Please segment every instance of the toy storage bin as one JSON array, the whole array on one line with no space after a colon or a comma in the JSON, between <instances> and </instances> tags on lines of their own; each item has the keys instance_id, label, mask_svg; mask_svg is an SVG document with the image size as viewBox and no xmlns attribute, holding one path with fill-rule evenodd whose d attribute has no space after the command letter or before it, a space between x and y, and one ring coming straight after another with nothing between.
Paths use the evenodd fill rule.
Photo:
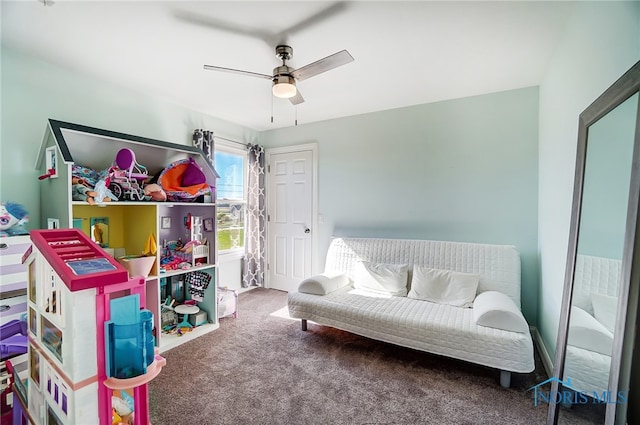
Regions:
<instances>
[{"instance_id":1,"label":"toy storage bin","mask_svg":"<svg viewBox=\"0 0 640 425\"><path fill-rule=\"evenodd\" d=\"M163 328L167 326L169 326L176 325L178 320L177 319L177 314L172 310L163 307L162 306L161 317L161 327Z\"/></svg>"},{"instance_id":2,"label":"toy storage bin","mask_svg":"<svg viewBox=\"0 0 640 425\"><path fill-rule=\"evenodd\" d=\"M107 376L123 379L135 377L146 373L148 367L154 360L155 355L154 350L155 341L152 335L153 323L153 314L148 310L140 310L140 323L119 325L110 321L105 324L105 334L108 339L107 347L111 347L112 352L108 355L107 364Z\"/></svg>"},{"instance_id":3,"label":"toy storage bin","mask_svg":"<svg viewBox=\"0 0 640 425\"><path fill-rule=\"evenodd\" d=\"M238 290L232 290L222 287L218 287L218 318L229 316L237 317L237 310Z\"/></svg>"}]
</instances>

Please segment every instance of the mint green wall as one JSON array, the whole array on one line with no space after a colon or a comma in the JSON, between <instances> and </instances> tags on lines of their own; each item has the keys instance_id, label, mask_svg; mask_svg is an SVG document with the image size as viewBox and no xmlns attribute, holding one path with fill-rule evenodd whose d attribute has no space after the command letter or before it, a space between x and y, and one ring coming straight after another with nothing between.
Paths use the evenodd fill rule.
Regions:
<instances>
[{"instance_id":1,"label":"mint green wall","mask_svg":"<svg viewBox=\"0 0 640 425\"><path fill-rule=\"evenodd\" d=\"M213 129L218 135L240 141L254 140L258 135L252 130L168 103L160 99L152 98L128 89L111 85L19 54L3 46L1 54L1 110L0 155L1 172L0 185L0 200L22 203L28 210L31 218L28 228L37 228L40 221L39 208L39 186L38 173L34 167L38 151L44 135L48 117L129 134L183 144L190 144L192 131L196 128Z\"/></svg>"},{"instance_id":2,"label":"mint green wall","mask_svg":"<svg viewBox=\"0 0 640 425\"><path fill-rule=\"evenodd\" d=\"M538 312L538 327L544 343L553 359L555 349L566 263L576 154L578 117L581 112L640 58L640 2L585 2L579 4L568 26L562 43L558 46L540 89L539 158L539 226L540 282Z\"/></svg>"},{"instance_id":3,"label":"mint green wall","mask_svg":"<svg viewBox=\"0 0 640 425\"><path fill-rule=\"evenodd\" d=\"M523 282L522 295L524 313L530 324L536 324L538 267L537 260L537 156L538 88L527 88L517 90L373 113L263 132L259 139L267 148L317 141L319 153L319 212L324 215L324 224L319 226L320 266L331 236L338 235L446 240L517 245L522 257Z\"/></svg>"}]
</instances>

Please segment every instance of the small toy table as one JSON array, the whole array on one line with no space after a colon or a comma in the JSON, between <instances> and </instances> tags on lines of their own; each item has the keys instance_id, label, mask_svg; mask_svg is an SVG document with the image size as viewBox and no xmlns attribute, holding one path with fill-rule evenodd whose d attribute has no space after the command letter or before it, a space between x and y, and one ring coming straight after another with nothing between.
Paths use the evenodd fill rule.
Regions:
<instances>
[{"instance_id":1,"label":"small toy table","mask_svg":"<svg viewBox=\"0 0 640 425\"><path fill-rule=\"evenodd\" d=\"M183 327L194 328L188 320L190 314L195 314L200 311L199 307L195 305L188 305L182 304L174 307L174 311L178 314L182 314L183 316L182 322L180 322L177 326L178 329Z\"/></svg>"}]
</instances>

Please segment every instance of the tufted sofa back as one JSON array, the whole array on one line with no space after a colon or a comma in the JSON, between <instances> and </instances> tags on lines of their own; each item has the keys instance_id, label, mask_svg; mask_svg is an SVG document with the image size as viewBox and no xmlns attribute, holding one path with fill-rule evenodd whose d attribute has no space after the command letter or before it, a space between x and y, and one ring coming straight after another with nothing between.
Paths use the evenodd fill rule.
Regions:
<instances>
[{"instance_id":1,"label":"tufted sofa back","mask_svg":"<svg viewBox=\"0 0 640 425\"><path fill-rule=\"evenodd\" d=\"M591 298L591 294L594 293L617 297L619 285L621 269L621 260L578 254L576 258L574 285L572 304L581 308L592 315L594 314Z\"/></svg>"},{"instance_id":2,"label":"tufted sofa back","mask_svg":"<svg viewBox=\"0 0 640 425\"><path fill-rule=\"evenodd\" d=\"M357 261L365 261L390 264L409 264L411 270L413 265L476 274L480 275L478 293L493 290L505 293L520 307L521 279L521 269L519 253L515 246L422 240L363 238L333 238L327 253L325 273L345 272L353 281L354 267Z\"/></svg>"}]
</instances>

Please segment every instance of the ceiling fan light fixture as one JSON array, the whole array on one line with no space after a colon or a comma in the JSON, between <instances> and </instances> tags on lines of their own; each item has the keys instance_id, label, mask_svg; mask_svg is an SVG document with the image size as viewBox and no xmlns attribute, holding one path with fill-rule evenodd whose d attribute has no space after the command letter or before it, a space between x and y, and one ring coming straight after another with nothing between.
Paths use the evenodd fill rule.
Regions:
<instances>
[{"instance_id":1,"label":"ceiling fan light fixture","mask_svg":"<svg viewBox=\"0 0 640 425\"><path fill-rule=\"evenodd\" d=\"M273 79L273 85L272 89L273 95L279 98L284 98L286 99L294 97L297 93L297 91L294 78L290 76L286 75L280 75Z\"/></svg>"}]
</instances>

